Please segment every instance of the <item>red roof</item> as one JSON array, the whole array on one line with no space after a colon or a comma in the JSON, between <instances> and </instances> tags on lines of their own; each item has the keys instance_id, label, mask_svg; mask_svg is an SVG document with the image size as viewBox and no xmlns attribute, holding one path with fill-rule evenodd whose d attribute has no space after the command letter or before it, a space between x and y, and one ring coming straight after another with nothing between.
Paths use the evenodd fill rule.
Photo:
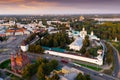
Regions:
<instances>
[{"instance_id":1,"label":"red roof","mask_svg":"<svg viewBox=\"0 0 120 80\"><path fill-rule=\"evenodd\" d=\"M1 38L3 36L6 36L6 34L0 34Z\"/></svg>"},{"instance_id":2,"label":"red roof","mask_svg":"<svg viewBox=\"0 0 120 80\"><path fill-rule=\"evenodd\" d=\"M13 33L14 32L24 32L25 29L24 28L20 28L16 30L14 29L9 29L5 32Z\"/></svg>"}]
</instances>

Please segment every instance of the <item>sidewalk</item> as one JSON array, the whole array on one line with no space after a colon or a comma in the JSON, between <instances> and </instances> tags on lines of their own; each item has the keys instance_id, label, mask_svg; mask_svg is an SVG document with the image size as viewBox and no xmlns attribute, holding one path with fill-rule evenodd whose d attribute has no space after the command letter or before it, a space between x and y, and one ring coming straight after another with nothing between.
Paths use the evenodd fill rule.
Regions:
<instances>
[{"instance_id":1,"label":"sidewalk","mask_svg":"<svg viewBox=\"0 0 120 80\"><path fill-rule=\"evenodd\" d=\"M102 71L107 70L111 68L112 67L112 63L111 65L105 65L101 66L102 70L99 72L104 72Z\"/></svg>"}]
</instances>

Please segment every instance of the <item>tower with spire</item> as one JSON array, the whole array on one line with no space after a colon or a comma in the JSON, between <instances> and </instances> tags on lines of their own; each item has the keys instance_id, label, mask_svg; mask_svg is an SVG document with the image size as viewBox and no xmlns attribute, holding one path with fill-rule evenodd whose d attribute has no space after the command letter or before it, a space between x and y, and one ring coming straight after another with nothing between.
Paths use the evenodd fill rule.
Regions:
<instances>
[{"instance_id":1,"label":"tower with spire","mask_svg":"<svg viewBox=\"0 0 120 80\"><path fill-rule=\"evenodd\" d=\"M85 39L85 37L87 34L87 32L83 26L82 31L80 31L80 37L83 39Z\"/></svg>"},{"instance_id":2,"label":"tower with spire","mask_svg":"<svg viewBox=\"0 0 120 80\"><path fill-rule=\"evenodd\" d=\"M117 37L115 37L115 42L118 42Z\"/></svg>"},{"instance_id":3,"label":"tower with spire","mask_svg":"<svg viewBox=\"0 0 120 80\"><path fill-rule=\"evenodd\" d=\"M91 30L91 36L95 35L94 34L93 30L92 32Z\"/></svg>"}]
</instances>

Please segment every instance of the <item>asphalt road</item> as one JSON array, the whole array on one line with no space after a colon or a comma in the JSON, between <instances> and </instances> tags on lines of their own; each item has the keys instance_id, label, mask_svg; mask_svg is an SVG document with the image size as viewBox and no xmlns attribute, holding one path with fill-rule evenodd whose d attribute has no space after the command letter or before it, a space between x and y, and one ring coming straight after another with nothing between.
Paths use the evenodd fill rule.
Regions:
<instances>
[{"instance_id":1,"label":"asphalt road","mask_svg":"<svg viewBox=\"0 0 120 80\"><path fill-rule=\"evenodd\" d=\"M46 54L42 55L36 54L28 54L35 57L36 56L45 57L43 58L51 59L55 59L59 61L62 65L66 65L67 66L76 68L82 71L86 74L89 74L91 76L92 80L120 80L116 78L112 76L111 76L98 72L84 67L80 67L76 66L73 64L71 63L73 63L72 60L64 57L52 56L54 55ZM69 62L65 64L66 63L61 63L62 58L63 59L67 61ZM102 76L99 74L103 74Z\"/></svg>"},{"instance_id":2,"label":"asphalt road","mask_svg":"<svg viewBox=\"0 0 120 80\"><path fill-rule=\"evenodd\" d=\"M46 54L42 56L45 58L54 59L55 59L59 61L61 61L61 59L64 59L70 62L70 63L64 65L66 65L72 67L74 67L82 71L86 74L90 74L90 75L93 80L119 80L117 79L116 78L102 73L104 75L100 75L100 73L96 71L91 70L84 67L76 67L75 65L71 64L71 63L70 59L66 58L53 56L48 54ZM10 51L0 53L0 57L1 55L0 60L6 59L5 58L7 57L1 57L4 55L8 55L15 50L16 50L20 49L18 47L22 41L22 40L26 38L28 36L16 36L16 39L14 40L9 41L5 43L1 44L0 45L2 48L8 48L9 50ZM117 57L116 52L114 52L114 56ZM117 69L119 70L120 66L119 68L120 65L118 64ZM115 62L117 63L119 62L117 62L118 60L116 57L115 60L116 58ZM119 72L116 70L115 69L115 73Z\"/></svg>"},{"instance_id":3,"label":"asphalt road","mask_svg":"<svg viewBox=\"0 0 120 80\"><path fill-rule=\"evenodd\" d=\"M84 67L76 67L72 64L71 63L73 62L69 62L69 63L65 65L69 66L74 67L82 71L86 74L90 74L91 75L93 80L118 80L116 78L102 73L95 71L94 71L90 69L88 69ZM61 59L63 59L67 61L70 61L70 59L65 58L61 57L63 58L54 56L49 56L49 58L54 59L58 59L56 60L61 61ZM100 76L100 74L103 74L103 76ZM48 55L45 56L48 58Z\"/></svg>"},{"instance_id":4,"label":"asphalt road","mask_svg":"<svg viewBox=\"0 0 120 80\"><path fill-rule=\"evenodd\" d=\"M118 77L118 73L120 72L120 65L119 56L118 58L119 54L116 48L110 43L109 42L110 45L113 49L114 56L115 62L115 68L113 72L114 75L112 76Z\"/></svg>"},{"instance_id":5,"label":"asphalt road","mask_svg":"<svg viewBox=\"0 0 120 80\"><path fill-rule=\"evenodd\" d=\"M8 40L4 42L0 43L0 49L10 49L4 52L0 52L0 62L4 61L5 60L10 58L10 54L13 52L18 51L19 48L18 47L21 43L23 39L24 39L28 36L25 35L21 36L13 36L15 37L11 36L10 36ZM12 38L17 38L15 39Z\"/></svg>"},{"instance_id":6,"label":"asphalt road","mask_svg":"<svg viewBox=\"0 0 120 80\"><path fill-rule=\"evenodd\" d=\"M24 39L28 36L24 35L22 36L10 36L8 40L4 42L0 43L0 48L3 49L10 49L8 51L2 52L1 51L0 55L5 54L6 55L10 54L10 53L18 50L19 49L18 45L19 47L23 39ZM15 38L17 39L14 39Z\"/></svg>"},{"instance_id":7,"label":"asphalt road","mask_svg":"<svg viewBox=\"0 0 120 80\"><path fill-rule=\"evenodd\" d=\"M0 49L8 49L8 50L4 52L0 52L0 63L1 63L6 60L10 58L10 55L11 53L19 50L19 47L17 46L21 46L20 45L23 40L24 39L28 36L24 35L22 36L10 36L8 40L3 42L0 42ZM6 75L5 75L3 70L4 77L3 75L2 78L6 78ZM11 80L9 79L4 79L7 80ZM9 76L8 75L8 77L9 77Z\"/></svg>"},{"instance_id":8,"label":"asphalt road","mask_svg":"<svg viewBox=\"0 0 120 80\"><path fill-rule=\"evenodd\" d=\"M69 59L64 57L54 56L49 54L45 54L40 56L48 59L55 59L59 61L59 62L63 59L69 62L70 63L65 64L66 65L72 67L74 67L82 71L86 74L89 74L93 80L120 80L115 77L117 76L112 77L114 76L110 76L96 71L83 67L76 67L75 65L71 64L72 63L71 59ZM105 44L103 42L104 46L104 50L106 50ZM32 54L32 56L35 56L39 54L37 54ZM100 75L101 74L103 75Z\"/></svg>"}]
</instances>

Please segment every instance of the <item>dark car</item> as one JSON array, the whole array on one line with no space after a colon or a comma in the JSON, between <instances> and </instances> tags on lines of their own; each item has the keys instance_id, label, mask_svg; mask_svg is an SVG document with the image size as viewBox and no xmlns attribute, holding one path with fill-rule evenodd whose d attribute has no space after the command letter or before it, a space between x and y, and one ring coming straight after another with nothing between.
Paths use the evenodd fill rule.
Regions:
<instances>
[{"instance_id":1,"label":"dark car","mask_svg":"<svg viewBox=\"0 0 120 80\"><path fill-rule=\"evenodd\" d=\"M68 61L62 59L61 62L64 63L68 63Z\"/></svg>"}]
</instances>

